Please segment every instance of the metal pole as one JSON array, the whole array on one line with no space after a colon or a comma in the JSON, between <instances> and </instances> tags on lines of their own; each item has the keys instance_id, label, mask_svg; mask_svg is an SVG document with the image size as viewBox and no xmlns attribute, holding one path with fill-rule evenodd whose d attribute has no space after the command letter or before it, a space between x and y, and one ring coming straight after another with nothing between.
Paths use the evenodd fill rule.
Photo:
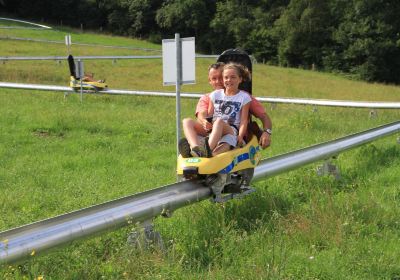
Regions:
<instances>
[{"instance_id":1,"label":"metal pole","mask_svg":"<svg viewBox=\"0 0 400 280\"><path fill-rule=\"evenodd\" d=\"M77 76L80 80L80 98L81 104L83 101L83 81L82 81L84 77L84 65L82 60L81 62L80 58L77 62Z\"/></svg>"},{"instance_id":2,"label":"metal pole","mask_svg":"<svg viewBox=\"0 0 400 280\"><path fill-rule=\"evenodd\" d=\"M81 104L83 101L83 90L82 79L80 79L80 98Z\"/></svg>"},{"instance_id":3,"label":"metal pole","mask_svg":"<svg viewBox=\"0 0 400 280\"><path fill-rule=\"evenodd\" d=\"M256 97L257 100L261 102L276 103L292 104L303 105L328 106L333 107L339 107L360 108L388 109L400 108L400 102L380 102L368 101L334 100L312 99L290 98L265 97L264 97Z\"/></svg>"},{"instance_id":4,"label":"metal pole","mask_svg":"<svg viewBox=\"0 0 400 280\"><path fill-rule=\"evenodd\" d=\"M325 160L337 155L342 152L371 142L379 138L400 132L400 120L389 124L365 131L334 140L309 147L261 161L257 168L255 170L253 181L267 178L285 172L289 171L316 161Z\"/></svg>"},{"instance_id":5,"label":"metal pole","mask_svg":"<svg viewBox=\"0 0 400 280\"><path fill-rule=\"evenodd\" d=\"M0 17L0 20L5 20L19 22L28 24L40 27L46 29L52 29L51 27L43 25L30 22L21 20L8 18Z\"/></svg>"},{"instance_id":6,"label":"metal pole","mask_svg":"<svg viewBox=\"0 0 400 280\"><path fill-rule=\"evenodd\" d=\"M111 201L84 209L6 231L0 233L0 264L15 262L50 248L59 246L77 239L87 237L106 230L115 229L131 223L146 221L163 213L169 213L179 208L200 201L212 195L210 189L195 181L187 181L178 183ZM385 136L400 132L400 121L383 126L296 151L264 160L260 164L255 170L253 180L265 179L310 163L331 157L349 149L359 146Z\"/></svg>"},{"instance_id":7,"label":"metal pole","mask_svg":"<svg viewBox=\"0 0 400 280\"><path fill-rule=\"evenodd\" d=\"M179 146L178 144L181 137L180 136L180 128L181 112L180 99L180 95L182 76L182 50L181 41L179 33L175 33L176 53L176 71L177 69L176 78L176 141L177 157L179 154Z\"/></svg>"},{"instance_id":8,"label":"metal pole","mask_svg":"<svg viewBox=\"0 0 400 280\"><path fill-rule=\"evenodd\" d=\"M326 106L346 107L353 108L362 108L385 109L400 109L400 102L376 102L370 101L366 102L364 101L346 101L324 100L307 100L307 102L296 102L298 99L285 98L284 100L281 98L257 97L258 101L275 104L279 103L307 105ZM25 89L34 90L67 91L73 91L70 87L51 85L27 84L0 82L0 88L6 88ZM98 93L106 94L127 95L159 96L162 97L176 97L176 92L156 92L146 91L130 90L108 89L106 90L99 90ZM204 94L200 93L184 93L180 92L180 97L189 98L199 98Z\"/></svg>"},{"instance_id":9,"label":"metal pole","mask_svg":"<svg viewBox=\"0 0 400 280\"><path fill-rule=\"evenodd\" d=\"M65 43L67 47L67 55L70 55L71 54L70 47L71 43L71 39L70 35L65 35Z\"/></svg>"},{"instance_id":10,"label":"metal pole","mask_svg":"<svg viewBox=\"0 0 400 280\"><path fill-rule=\"evenodd\" d=\"M4 232L0 232L0 264L5 263L11 263L35 255L47 249L54 247L107 230L116 229L129 224L146 221L163 213L170 213L177 209L192 203L200 201L209 197L211 193L210 189L198 183L191 181L185 181L140 193L104 203L27 225Z\"/></svg>"},{"instance_id":11,"label":"metal pole","mask_svg":"<svg viewBox=\"0 0 400 280\"><path fill-rule=\"evenodd\" d=\"M74 57L77 59L92 60L106 60L110 59L114 60L119 59L117 60L130 59L160 59L163 57L159 55L153 55L151 56L78 56ZM24 56L26 57L4 56L0 56L0 61L16 61L37 60L61 60L65 59L65 56L38 56L32 57ZM194 57L199 58L216 58L219 56L213 56L215 55L210 56L202 55L197 55Z\"/></svg>"}]
</instances>

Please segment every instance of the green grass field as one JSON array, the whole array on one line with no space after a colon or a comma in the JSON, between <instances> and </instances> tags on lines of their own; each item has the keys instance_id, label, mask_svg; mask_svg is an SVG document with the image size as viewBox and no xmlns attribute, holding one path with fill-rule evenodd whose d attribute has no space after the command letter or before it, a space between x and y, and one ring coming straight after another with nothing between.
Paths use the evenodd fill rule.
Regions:
<instances>
[{"instance_id":1,"label":"green grass field","mask_svg":"<svg viewBox=\"0 0 400 280\"><path fill-rule=\"evenodd\" d=\"M158 218L153 222L165 241L166 252L136 250L126 243L127 236L134 228L130 226L71 244L32 258L18 265L3 265L0 269L0 279L135 279L400 279L400 207L400 145L396 142L397 134L342 154L334 161L341 170L343 180L317 176L314 164L256 183L257 192L243 199L218 205L205 201L176 211L171 219ZM94 95L85 95L82 104L78 95L65 96L60 92L49 92L0 89L0 231L175 182L175 100L171 98ZM377 118L369 118L369 109L356 109L319 107L315 113L310 106L280 105L273 107L265 106L275 125L272 146L262 152L264 157L270 157L399 120L399 110L378 110ZM257 96L301 97L372 101L400 101L400 87L352 81L336 75L255 64L253 88ZM174 91L174 87L163 87L161 59L122 61L86 61L84 67L100 78L106 78L110 87L120 89ZM67 63L46 62L6 62L0 69L0 81L63 85L67 85L69 77ZM59 45L0 40L0 55L66 55L65 46ZM67 30L81 42L161 48L142 41ZM188 92L208 92L207 67L213 60L200 58L196 62L196 85L183 86L182 90ZM73 55L128 54L128 50L73 46ZM65 33L61 31L18 30L20 37L63 40ZM192 116L196 100L183 99L182 116ZM0 30L2 36L15 36L15 30Z\"/></svg>"}]
</instances>

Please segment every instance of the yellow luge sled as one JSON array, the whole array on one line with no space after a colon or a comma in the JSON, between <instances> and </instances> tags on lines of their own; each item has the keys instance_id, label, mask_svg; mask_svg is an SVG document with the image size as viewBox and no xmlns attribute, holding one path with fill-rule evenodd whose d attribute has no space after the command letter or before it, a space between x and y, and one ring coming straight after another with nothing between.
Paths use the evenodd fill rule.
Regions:
<instances>
[{"instance_id":1,"label":"yellow luge sled","mask_svg":"<svg viewBox=\"0 0 400 280\"><path fill-rule=\"evenodd\" d=\"M98 82L95 81L91 82L82 81L82 89L85 90L92 90L97 91L106 89L108 86L106 83ZM80 80L75 79L75 77L71 76L70 79L70 87L71 87L75 90L80 90L81 88L81 84Z\"/></svg>"},{"instance_id":2,"label":"yellow luge sled","mask_svg":"<svg viewBox=\"0 0 400 280\"><path fill-rule=\"evenodd\" d=\"M178 176L185 179L195 179L200 181L212 190L214 202L224 202L230 199L242 197L255 191L250 185L254 173L254 169L258 164L261 158L257 137L253 136L250 142L243 147L232 150L215 156L211 158L196 157L184 158L180 155L178 156L177 171Z\"/></svg>"},{"instance_id":3,"label":"yellow luge sled","mask_svg":"<svg viewBox=\"0 0 400 280\"><path fill-rule=\"evenodd\" d=\"M196 157L184 158L180 155L178 156L177 169L177 175L183 175L186 179L198 175L223 174L232 173L244 169L255 168L258 164L261 158L260 151L260 147L258 144L257 137L253 136L250 142L241 148L237 148L233 150L208 158Z\"/></svg>"},{"instance_id":4,"label":"yellow luge sled","mask_svg":"<svg viewBox=\"0 0 400 280\"><path fill-rule=\"evenodd\" d=\"M83 91L84 90L92 90L96 91L103 90L108 88L108 86L105 82L97 81L86 81L82 80L82 84L80 79L78 78L77 77L76 72L76 68L73 56L69 55L67 59L68 59L68 63L70 72L70 84L69 82L70 87L74 89L75 90L80 90L82 86Z\"/></svg>"}]
</instances>

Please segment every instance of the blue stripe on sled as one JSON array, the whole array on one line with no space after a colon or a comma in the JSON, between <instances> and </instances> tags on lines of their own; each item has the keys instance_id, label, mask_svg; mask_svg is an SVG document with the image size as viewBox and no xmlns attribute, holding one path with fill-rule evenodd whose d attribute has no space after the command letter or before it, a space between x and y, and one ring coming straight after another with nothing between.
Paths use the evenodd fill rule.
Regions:
<instances>
[{"instance_id":1,"label":"blue stripe on sled","mask_svg":"<svg viewBox=\"0 0 400 280\"><path fill-rule=\"evenodd\" d=\"M236 165L245 160L249 159L249 153L245 153L238 156L226 167L218 172L219 173L225 174L230 172L235 166L235 160L237 159Z\"/></svg>"},{"instance_id":2,"label":"blue stripe on sled","mask_svg":"<svg viewBox=\"0 0 400 280\"><path fill-rule=\"evenodd\" d=\"M225 174L230 172L235 166L241 162L250 158L250 154L251 152L254 156L259 150L260 152L260 146L256 146L256 147L251 146L249 152L250 153L244 153L238 156L227 166L223 169L218 172L219 173ZM236 164L235 163L236 160Z\"/></svg>"}]
</instances>

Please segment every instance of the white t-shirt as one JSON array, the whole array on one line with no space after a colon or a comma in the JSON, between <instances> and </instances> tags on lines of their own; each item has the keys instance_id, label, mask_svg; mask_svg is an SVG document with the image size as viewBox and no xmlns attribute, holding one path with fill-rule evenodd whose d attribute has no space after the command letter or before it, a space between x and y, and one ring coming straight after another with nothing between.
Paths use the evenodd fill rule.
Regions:
<instances>
[{"instance_id":1,"label":"white t-shirt","mask_svg":"<svg viewBox=\"0 0 400 280\"><path fill-rule=\"evenodd\" d=\"M241 108L248 103L251 102L251 98L248 93L241 90L236 94L232 96L225 95L223 88L219 90L214 91L210 94L210 98L213 103L214 107L213 122L217 118L221 118L230 125L235 125L238 129L240 125L240 118Z\"/></svg>"}]
</instances>

